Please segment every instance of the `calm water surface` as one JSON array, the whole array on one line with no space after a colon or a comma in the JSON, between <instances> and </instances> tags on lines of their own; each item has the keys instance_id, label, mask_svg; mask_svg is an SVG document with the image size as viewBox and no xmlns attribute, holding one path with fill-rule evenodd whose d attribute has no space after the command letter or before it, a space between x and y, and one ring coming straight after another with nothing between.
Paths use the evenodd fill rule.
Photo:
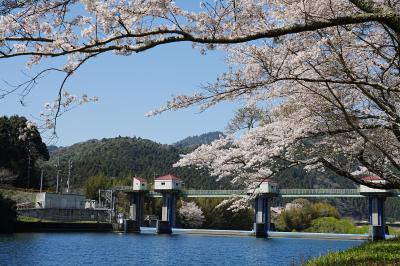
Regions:
<instances>
[{"instance_id":1,"label":"calm water surface","mask_svg":"<svg viewBox=\"0 0 400 266\"><path fill-rule=\"evenodd\" d=\"M315 240L282 238L278 239L258 239L250 237L226 237L177 235L167 236L148 234L131 235L112 233L34 233L24 234L20 233L12 235L0 235L0 265L164 265L266 265L297 265L309 258L323 254L329 251L346 249L361 244L361 241Z\"/></svg>"}]
</instances>

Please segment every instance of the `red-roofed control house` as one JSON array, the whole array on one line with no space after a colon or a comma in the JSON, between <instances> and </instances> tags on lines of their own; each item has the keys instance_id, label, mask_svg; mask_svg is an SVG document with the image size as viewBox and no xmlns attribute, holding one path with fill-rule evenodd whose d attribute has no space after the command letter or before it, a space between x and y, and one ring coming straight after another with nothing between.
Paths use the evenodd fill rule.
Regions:
<instances>
[{"instance_id":1,"label":"red-roofed control house","mask_svg":"<svg viewBox=\"0 0 400 266\"><path fill-rule=\"evenodd\" d=\"M154 190L181 190L182 188L182 180L179 178L175 176L171 175L164 175L166 176L161 176L155 179L154 184Z\"/></svg>"},{"instance_id":2,"label":"red-roofed control house","mask_svg":"<svg viewBox=\"0 0 400 266\"><path fill-rule=\"evenodd\" d=\"M132 182L132 189L135 191L146 191L147 189L147 182L144 178L138 177L133 177Z\"/></svg>"},{"instance_id":3,"label":"red-roofed control house","mask_svg":"<svg viewBox=\"0 0 400 266\"><path fill-rule=\"evenodd\" d=\"M382 194L390 193L391 191L386 189L382 189L372 188L368 186L364 185L360 185L360 194L371 194L379 193L377 194L384 193ZM372 176L366 176L361 179L364 181L369 182L372 184L385 184L386 182L386 180L385 180L380 177L375 175L370 175Z\"/></svg>"}]
</instances>

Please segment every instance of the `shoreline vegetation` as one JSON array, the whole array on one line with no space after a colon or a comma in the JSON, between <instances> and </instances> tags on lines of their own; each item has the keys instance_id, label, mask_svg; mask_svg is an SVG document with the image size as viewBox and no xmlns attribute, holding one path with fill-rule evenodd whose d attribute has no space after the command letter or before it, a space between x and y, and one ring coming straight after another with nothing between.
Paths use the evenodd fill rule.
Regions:
<instances>
[{"instance_id":1,"label":"shoreline vegetation","mask_svg":"<svg viewBox=\"0 0 400 266\"><path fill-rule=\"evenodd\" d=\"M331 252L327 254L310 260L303 265L306 266L334 266L339 265L343 266L350 265L400 265L400 237L395 238L373 242L367 242L358 246L344 251L336 252Z\"/></svg>"}]
</instances>

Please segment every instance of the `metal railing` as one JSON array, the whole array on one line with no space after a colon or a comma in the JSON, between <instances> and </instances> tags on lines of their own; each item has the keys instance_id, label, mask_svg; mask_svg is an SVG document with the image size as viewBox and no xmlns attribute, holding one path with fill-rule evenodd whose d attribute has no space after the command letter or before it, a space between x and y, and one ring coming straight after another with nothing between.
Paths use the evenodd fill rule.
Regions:
<instances>
[{"instance_id":1,"label":"metal railing","mask_svg":"<svg viewBox=\"0 0 400 266\"><path fill-rule=\"evenodd\" d=\"M364 197L360 194L359 189L280 189L277 196L280 197ZM221 197L240 196L244 196L247 194L247 190L183 190L179 193L185 197ZM162 196L159 192L149 191L148 194L149 197L160 197ZM130 186L120 186L115 190L126 191L133 190ZM394 194L400 195L400 190L393 190Z\"/></svg>"},{"instance_id":2,"label":"metal railing","mask_svg":"<svg viewBox=\"0 0 400 266\"><path fill-rule=\"evenodd\" d=\"M357 189L280 189L279 194L284 195L357 195L359 194L359 190Z\"/></svg>"},{"instance_id":3,"label":"metal railing","mask_svg":"<svg viewBox=\"0 0 400 266\"><path fill-rule=\"evenodd\" d=\"M182 191L182 193L188 196L197 195L224 195L228 196L239 195L246 195L247 190L185 190L187 191Z\"/></svg>"},{"instance_id":4,"label":"metal railing","mask_svg":"<svg viewBox=\"0 0 400 266\"><path fill-rule=\"evenodd\" d=\"M132 186L115 186L111 188L113 189L111 190L120 191L128 191L133 190Z\"/></svg>"}]
</instances>

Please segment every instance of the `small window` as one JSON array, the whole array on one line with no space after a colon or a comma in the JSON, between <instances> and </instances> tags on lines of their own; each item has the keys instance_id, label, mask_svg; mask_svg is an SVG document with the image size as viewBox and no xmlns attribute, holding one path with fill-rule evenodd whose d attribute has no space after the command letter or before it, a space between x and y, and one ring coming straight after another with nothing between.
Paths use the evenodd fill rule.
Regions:
<instances>
[{"instance_id":1,"label":"small window","mask_svg":"<svg viewBox=\"0 0 400 266\"><path fill-rule=\"evenodd\" d=\"M145 186L144 182L142 185L141 183L141 186Z\"/></svg>"},{"instance_id":2,"label":"small window","mask_svg":"<svg viewBox=\"0 0 400 266\"><path fill-rule=\"evenodd\" d=\"M161 185L165 185L165 182L162 182Z\"/></svg>"}]
</instances>

